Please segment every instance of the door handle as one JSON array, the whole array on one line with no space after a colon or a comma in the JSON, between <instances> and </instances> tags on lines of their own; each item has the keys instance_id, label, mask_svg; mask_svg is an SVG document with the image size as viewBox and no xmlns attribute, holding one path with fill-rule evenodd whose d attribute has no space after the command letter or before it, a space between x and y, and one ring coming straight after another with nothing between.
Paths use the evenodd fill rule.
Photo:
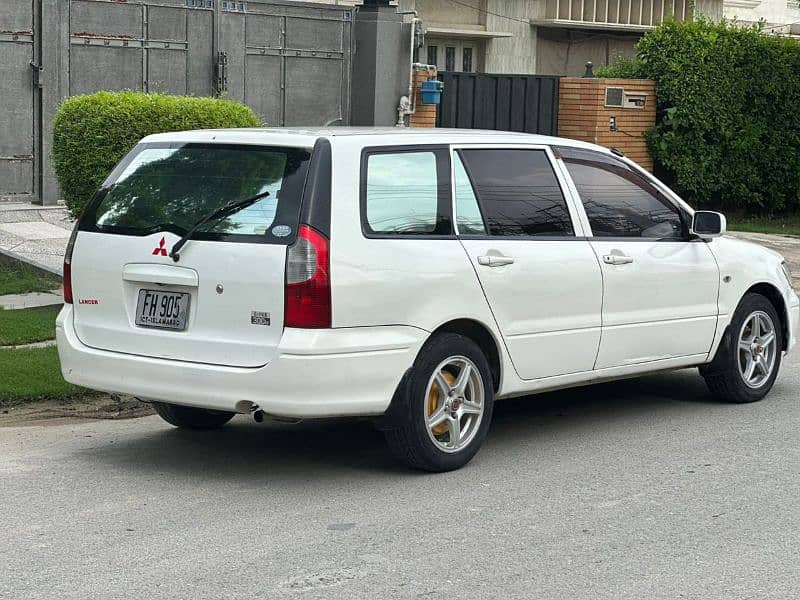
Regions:
<instances>
[{"instance_id":1,"label":"door handle","mask_svg":"<svg viewBox=\"0 0 800 600\"><path fill-rule=\"evenodd\" d=\"M629 256L617 254L609 254L602 257L605 264L616 265L620 265L629 264L634 262L633 258Z\"/></svg>"},{"instance_id":2,"label":"door handle","mask_svg":"<svg viewBox=\"0 0 800 600\"><path fill-rule=\"evenodd\" d=\"M483 266L496 267L508 265L514 263L514 259L512 257L496 255L483 255L477 257L478 263Z\"/></svg>"}]
</instances>

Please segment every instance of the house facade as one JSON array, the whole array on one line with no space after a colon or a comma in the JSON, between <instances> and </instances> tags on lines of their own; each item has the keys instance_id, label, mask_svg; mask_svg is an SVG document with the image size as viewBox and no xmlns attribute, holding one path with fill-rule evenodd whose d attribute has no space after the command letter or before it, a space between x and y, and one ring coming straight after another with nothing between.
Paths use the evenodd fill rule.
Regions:
<instances>
[{"instance_id":1,"label":"house facade","mask_svg":"<svg viewBox=\"0 0 800 600\"><path fill-rule=\"evenodd\" d=\"M752 23L763 22L767 30L779 34L800 36L800 1L796 0L724 0L723 9L725 18L745 23Z\"/></svg>"},{"instance_id":2,"label":"house facade","mask_svg":"<svg viewBox=\"0 0 800 600\"><path fill-rule=\"evenodd\" d=\"M563 75L582 75L588 60L600 67L619 57L632 56L636 42L646 32L670 16L687 21L699 13L716 20L723 16L723 0L398 0L398 10L405 12L415 11L426 27L425 44L419 55L420 61L436 64L442 71ZM753 2L757 0L727 0L727 2ZM763 0L771 2L784 2L788 0Z\"/></svg>"}]
</instances>

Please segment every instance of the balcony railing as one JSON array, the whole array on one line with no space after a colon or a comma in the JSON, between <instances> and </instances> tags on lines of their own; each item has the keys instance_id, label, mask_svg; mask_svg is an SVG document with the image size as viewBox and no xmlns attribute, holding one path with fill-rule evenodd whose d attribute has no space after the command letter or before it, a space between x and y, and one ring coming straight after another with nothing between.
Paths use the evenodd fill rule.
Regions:
<instances>
[{"instance_id":1,"label":"balcony railing","mask_svg":"<svg viewBox=\"0 0 800 600\"><path fill-rule=\"evenodd\" d=\"M655 27L667 18L673 16L680 21L690 20L693 16L693 0L545 0L544 15L530 20L533 25L574 28L594 28L641 31Z\"/></svg>"}]
</instances>

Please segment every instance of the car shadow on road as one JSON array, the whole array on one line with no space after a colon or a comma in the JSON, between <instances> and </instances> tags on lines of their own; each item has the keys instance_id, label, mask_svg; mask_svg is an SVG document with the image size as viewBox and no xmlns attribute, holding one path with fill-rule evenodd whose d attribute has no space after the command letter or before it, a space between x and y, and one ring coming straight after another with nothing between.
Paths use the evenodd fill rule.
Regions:
<instances>
[{"instance_id":1,"label":"car shadow on road","mask_svg":"<svg viewBox=\"0 0 800 600\"><path fill-rule=\"evenodd\" d=\"M88 451L92 459L113 463L114 469L137 470L174 475L237 479L254 478L282 479L335 478L366 471L375 474L421 476L397 464L386 447L381 433L367 420L345 419L311 421L298 424L255 423L248 416L237 416L230 424L218 431L195 432L175 429L153 417L148 418L149 431L142 436L141 428L106 443L100 442ZM715 403L695 371L683 371L505 400L497 403L490 436L491 445L479 457L524 443L528 451L536 446L537 434L569 436L606 435L619 429L621 419L626 427L646 426L658 420L691 418L694 412L714 410Z\"/></svg>"}]
</instances>

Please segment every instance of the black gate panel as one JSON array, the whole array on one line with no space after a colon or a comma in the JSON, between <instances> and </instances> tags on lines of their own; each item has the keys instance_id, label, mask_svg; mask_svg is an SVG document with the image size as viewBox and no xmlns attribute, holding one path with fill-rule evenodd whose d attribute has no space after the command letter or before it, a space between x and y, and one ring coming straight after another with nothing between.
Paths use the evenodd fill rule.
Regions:
<instances>
[{"instance_id":1,"label":"black gate panel","mask_svg":"<svg viewBox=\"0 0 800 600\"><path fill-rule=\"evenodd\" d=\"M557 114L559 86L559 76L482 74L445 72L438 75L445 85L436 121L439 127L468 128L511 131L552 135L557 135L558 123Z\"/></svg>"}]
</instances>

